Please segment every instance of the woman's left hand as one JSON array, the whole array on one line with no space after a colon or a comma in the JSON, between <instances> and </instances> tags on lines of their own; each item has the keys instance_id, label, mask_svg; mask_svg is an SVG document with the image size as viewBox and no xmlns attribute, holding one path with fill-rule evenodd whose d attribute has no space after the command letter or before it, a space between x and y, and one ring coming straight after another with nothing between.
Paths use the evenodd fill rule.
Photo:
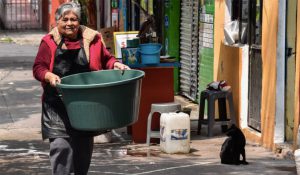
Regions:
<instances>
[{"instance_id":1,"label":"woman's left hand","mask_svg":"<svg viewBox=\"0 0 300 175\"><path fill-rule=\"evenodd\" d=\"M130 68L126 65L119 62L115 62L114 65L114 69L123 70L130 70Z\"/></svg>"}]
</instances>

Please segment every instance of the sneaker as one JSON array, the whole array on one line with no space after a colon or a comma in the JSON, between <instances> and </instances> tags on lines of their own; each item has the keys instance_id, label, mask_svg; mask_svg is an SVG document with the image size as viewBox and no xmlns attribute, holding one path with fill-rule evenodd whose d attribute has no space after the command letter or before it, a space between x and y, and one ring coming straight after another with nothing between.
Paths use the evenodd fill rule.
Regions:
<instances>
[{"instance_id":1,"label":"sneaker","mask_svg":"<svg viewBox=\"0 0 300 175\"><path fill-rule=\"evenodd\" d=\"M220 91L229 91L231 87L231 86L228 85L225 80L221 80L219 83L218 88Z\"/></svg>"},{"instance_id":2,"label":"sneaker","mask_svg":"<svg viewBox=\"0 0 300 175\"><path fill-rule=\"evenodd\" d=\"M219 90L219 86L218 88L219 84L219 82L215 81L212 82L208 84L206 89L209 90L215 90L215 91Z\"/></svg>"}]
</instances>

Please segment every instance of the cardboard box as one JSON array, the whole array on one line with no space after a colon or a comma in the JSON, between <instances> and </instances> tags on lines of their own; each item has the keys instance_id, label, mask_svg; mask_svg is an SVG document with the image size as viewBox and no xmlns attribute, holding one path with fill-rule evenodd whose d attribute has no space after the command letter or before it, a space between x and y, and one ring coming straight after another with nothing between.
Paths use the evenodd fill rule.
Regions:
<instances>
[{"instance_id":1,"label":"cardboard box","mask_svg":"<svg viewBox=\"0 0 300 175\"><path fill-rule=\"evenodd\" d=\"M111 27L107 28L103 28L98 31L101 33L101 34L103 38L104 43L108 51L113 55L114 55L114 37L113 33L115 32L115 27Z\"/></svg>"}]
</instances>

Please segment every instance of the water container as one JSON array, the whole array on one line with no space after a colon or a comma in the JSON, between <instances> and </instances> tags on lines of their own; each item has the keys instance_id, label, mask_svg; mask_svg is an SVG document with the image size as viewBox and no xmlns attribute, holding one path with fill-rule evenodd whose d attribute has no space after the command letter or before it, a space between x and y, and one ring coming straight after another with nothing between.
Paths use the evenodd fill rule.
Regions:
<instances>
[{"instance_id":1,"label":"water container","mask_svg":"<svg viewBox=\"0 0 300 175\"><path fill-rule=\"evenodd\" d=\"M168 153L189 153L190 149L190 119L188 114L181 112L179 113L162 113L160 120L160 147L163 152Z\"/></svg>"},{"instance_id":2,"label":"water container","mask_svg":"<svg viewBox=\"0 0 300 175\"><path fill-rule=\"evenodd\" d=\"M131 125L138 120L139 109L142 79L145 73L141 70L127 70L122 73L120 70L105 70L81 73L63 77L60 84L57 84L57 88L61 95L67 111L70 122L73 128L84 131L97 131L120 128Z\"/></svg>"},{"instance_id":3,"label":"water container","mask_svg":"<svg viewBox=\"0 0 300 175\"><path fill-rule=\"evenodd\" d=\"M162 46L161 44L157 43L148 43L146 44L140 44L139 46L139 50L141 57L141 63L144 64L156 64L160 63L160 53Z\"/></svg>"}]
</instances>

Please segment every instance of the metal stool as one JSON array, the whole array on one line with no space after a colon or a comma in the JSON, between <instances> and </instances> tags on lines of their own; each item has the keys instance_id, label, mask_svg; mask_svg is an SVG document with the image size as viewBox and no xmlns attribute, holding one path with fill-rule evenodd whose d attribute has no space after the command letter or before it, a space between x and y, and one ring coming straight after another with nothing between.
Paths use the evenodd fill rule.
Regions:
<instances>
[{"instance_id":1,"label":"metal stool","mask_svg":"<svg viewBox=\"0 0 300 175\"><path fill-rule=\"evenodd\" d=\"M150 138L160 138L160 133L159 131L155 131L151 130L152 117L155 112L162 113L176 112L181 110L181 105L177 103L155 103L151 104L151 110L148 116L147 127L147 137L146 142L149 147L150 143Z\"/></svg>"},{"instance_id":2,"label":"metal stool","mask_svg":"<svg viewBox=\"0 0 300 175\"><path fill-rule=\"evenodd\" d=\"M230 122L234 124L236 124L235 116L234 111L234 107L232 93L231 91L219 91L205 90L201 92L200 100L198 127L197 133L199 136L201 129L201 125L203 124L207 124L208 126L208 137L210 137L213 135L212 132L214 124L220 124L223 132L227 129L227 127ZM217 100L218 98L219 118L220 119L215 119L215 100ZM230 115L230 119L227 118L226 105L226 99L229 105ZM207 115L207 119L204 119L205 104L205 100L207 100L207 108L208 110Z\"/></svg>"}]
</instances>

